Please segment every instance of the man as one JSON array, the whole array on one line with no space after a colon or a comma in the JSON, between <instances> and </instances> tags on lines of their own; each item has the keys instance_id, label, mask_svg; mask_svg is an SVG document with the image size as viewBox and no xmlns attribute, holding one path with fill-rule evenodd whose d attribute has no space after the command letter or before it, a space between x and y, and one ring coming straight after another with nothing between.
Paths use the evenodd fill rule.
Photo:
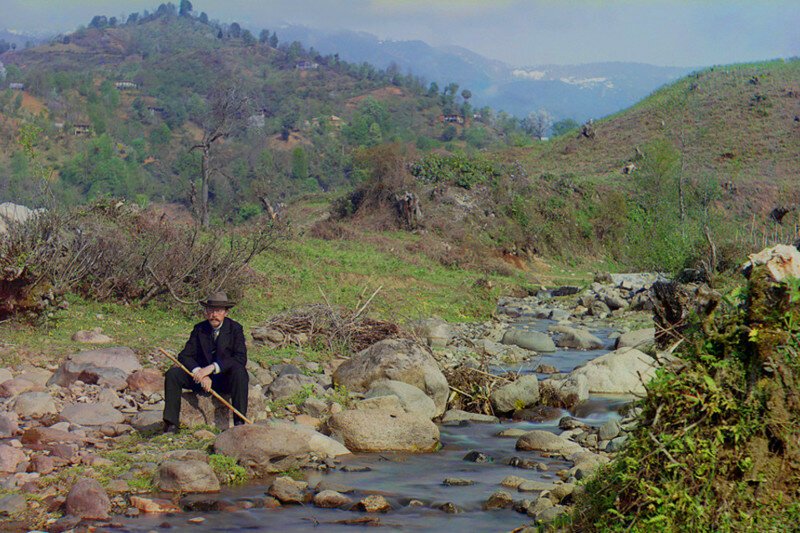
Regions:
<instances>
[{"instance_id":1,"label":"man","mask_svg":"<svg viewBox=\"0 0 800 533\"><path fill-rule=\"evenodd\" d=\"M165 376L165 407L163 415L165 433L177 433L179 426L182 389L189 389L197 392L213 390L219 393L230 393L232 406L246 416L248 400L248 374L246 370L247 353L242 325L226 317L229 309L235 305L227 299L225 292L217 292L201 303L206 320L195 325L185 346L178 356L178 360L192 372L191 376L177 366L170 367ZM243 420L234 413L234 424L243 424Z\"/></svg>"}]
</instances>

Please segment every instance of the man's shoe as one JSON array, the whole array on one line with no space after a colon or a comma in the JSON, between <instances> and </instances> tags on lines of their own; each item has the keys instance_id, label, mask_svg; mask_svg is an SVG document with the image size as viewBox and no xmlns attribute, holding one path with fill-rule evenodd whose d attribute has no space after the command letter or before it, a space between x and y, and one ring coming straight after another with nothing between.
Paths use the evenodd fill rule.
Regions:
<instances>
[{"instance_id":1,"label":"man's shoe","mask_svg":"<svg viewBox=\"0 0 800 533\"><path fill-rule=\"evenodd\" d=\"M175 434L179 433L179 427L176 425L172 423L165 421L163 423L163 428L162 432L165 434Z\"/></svg>"}]
</instances>

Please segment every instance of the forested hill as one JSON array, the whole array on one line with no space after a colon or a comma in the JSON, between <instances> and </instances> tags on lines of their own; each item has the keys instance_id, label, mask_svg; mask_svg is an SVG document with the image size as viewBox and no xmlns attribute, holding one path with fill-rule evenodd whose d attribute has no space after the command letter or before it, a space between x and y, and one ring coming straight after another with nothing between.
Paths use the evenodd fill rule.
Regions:
<instances>
[{"instance_id":1,"label":"forested hill","mask_svg":"<svg viewBox=\"0 0 800 533\"><path fill-rule=\"evenodd\" d=\"M388 142L401 142L421 148L482 148L503 140L524 138L517 121L509 116L477 118L469 103L470 92L454 84L441 88L400 72L343 62L335 55L321 55L296 43L283 43L268 29L255 36L235 23L225 24L209 21L205 14L178 13L172 4L164 4L153 14L132 14L125 23L97 15L86 28L42 46L0 55L6 73L0 94L0 200L36 203L30 164L17 141L20 129L32 124L37 128L31 137L54 173L56 195L69 204L100 195L188 203L191 186L200 176L201 150L191 150L213 126L213 103L221 89L235 87L242 100L229 135L215 141L211 185L212 210L228 219L258 211L258 197L268 191L272 202L304 192L325 190L349 183L360 174L352 154L358 149Z\"/></svg>"}]
</instances>

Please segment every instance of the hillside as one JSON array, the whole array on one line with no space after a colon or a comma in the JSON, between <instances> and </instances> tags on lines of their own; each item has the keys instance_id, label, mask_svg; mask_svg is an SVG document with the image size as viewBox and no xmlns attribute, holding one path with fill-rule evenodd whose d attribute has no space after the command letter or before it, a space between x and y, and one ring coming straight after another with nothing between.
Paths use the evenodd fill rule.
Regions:
<instances>
[{"instance_id":1,"label":"hillside","mask_svg":"<svg viewBox=\"0 0 800 533\"><path fill-rule=\"evenodd\" d=\"M231 119L231 132L215 144L210 188L212 210L221 219L240 220L258 212L265 201L273 204L301 193L337 188L357 180L359 171L353 164L353 151L384 142L403 142L428 148L483 146L502 140L490 124L449 125L440 120L443 114L470 115L469 106L456 92L429 91L415 77L341 61L334 55L323 56L296 43L281 43L267 31L259 40L236 24L220 25L195 16L179 16L166 5L150 16L131 16L124 25L95 20L89 27L39 47L0 54L8 72L5 91L0 94L0 119L4 157L0 157L0 199L38 203L30 178L31 167L15 140L24 125L35 125L34 144L59 179L51 188L62 202L73 203L100 195L124 196L142 203L155 200L188 204L192 185L199 190L200 151L191 149L213 125L213 101L223 88L235 86L245 104ZM24 91L11 90L11 84L24 84ZM466 129L475 129L480 135L466 136Z\"/></svg>"}]
</instances>

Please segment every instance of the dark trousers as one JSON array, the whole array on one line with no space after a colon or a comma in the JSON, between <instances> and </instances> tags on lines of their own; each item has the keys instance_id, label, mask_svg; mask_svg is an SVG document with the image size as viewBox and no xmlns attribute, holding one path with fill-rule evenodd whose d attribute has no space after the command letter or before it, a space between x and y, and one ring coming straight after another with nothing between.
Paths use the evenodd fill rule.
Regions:
<instances>
[{"instance_id":1,"label":"dark trousers","mask_svg":"<svg viewBox=\"0 0 800 533\"><path fill-rule=\"evenodd\" d=\"M179 426L182 390L186 389L205 394L200 384L196 383L191 376L181 369L174 366L165 373L165 405L163 420ZM239 365L233 365L228 372L211 375L213 390L220 394L230 393L232 406L246 417L247 413L249 376L245 368ZM242 419L234 414L234 425L245 423Z\"/></svg>"}]
</instances>

